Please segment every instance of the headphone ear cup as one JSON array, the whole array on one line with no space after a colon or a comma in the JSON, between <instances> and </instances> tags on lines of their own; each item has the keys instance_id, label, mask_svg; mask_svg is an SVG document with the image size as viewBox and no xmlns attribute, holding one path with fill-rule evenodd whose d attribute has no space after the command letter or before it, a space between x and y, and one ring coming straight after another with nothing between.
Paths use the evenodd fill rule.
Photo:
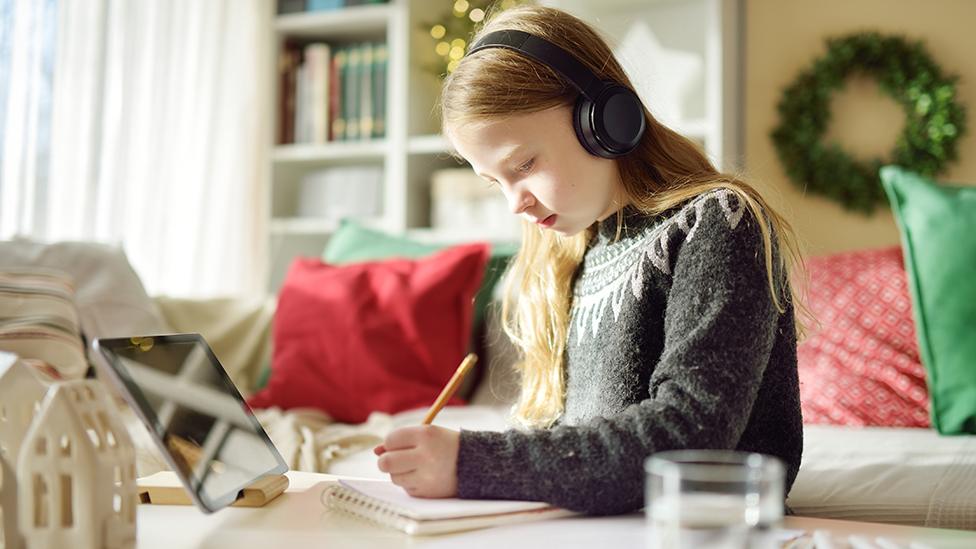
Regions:
<instances>
[{"instance_id":1,"label":"headphone ear cup","mask_svg":"<svg viewBox=\"0 0 976 549\"><path fill-rule=\"evenodd\" d=\"M646 129L643 107L639 98L630 90L622 86L608 83L595 100L591 100L581 93L575 103L573 118L574 128L581 144L590 154L603 158L613 159L627 154L636 148Z\"/></svg>"},{"instance_id":2,"label":"headphone ear cup","mask_svg":"<svg viewBox=\"0 0 976 549\"><path fill-rule=\"evenodd\" d=\"M584 95L580 94L575 104L573 114L573 124L578 140L587 152L595 156L606 158L613 158L613 155L608 156L609 152L604 149L597 140L592 122L593 118L594 103Z\"/></svg>"},{"instance_id":3,"label":"headphone ear cup","mask_svg":"<svg viewBox=\"0 0 976 549\"><path fill-rule=\"evenodd\" d=\"M609 83L594 101L589 119L592 126L592 133L595 140L608 157L614 158L628 154L637 147L646 129L646 123L642 103L635 93L622 85Z\"/></svg>"}]
</instances>

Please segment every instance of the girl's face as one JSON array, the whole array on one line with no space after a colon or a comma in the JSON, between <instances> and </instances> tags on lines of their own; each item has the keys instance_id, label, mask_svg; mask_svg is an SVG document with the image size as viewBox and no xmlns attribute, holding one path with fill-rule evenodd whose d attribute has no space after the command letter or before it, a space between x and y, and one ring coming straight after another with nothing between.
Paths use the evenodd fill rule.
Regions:
<instances>
[{"instance_id":1,"label":"girl's face","mask_svg":"<svg viewBox=\"0 0 976 549\"><path fill-rule=\"evenodd\" d=\"M529 221L567 236L578 233L597 221L604 219L623 206L617 199L620 187L616 161L590 155L578 141L572 126L572 107L564 106L534 113L514 115L508 118L447 128L446 135L458 153L469 162L478 175L501 189L513 213Z\"/></svg>"}]
</instances>

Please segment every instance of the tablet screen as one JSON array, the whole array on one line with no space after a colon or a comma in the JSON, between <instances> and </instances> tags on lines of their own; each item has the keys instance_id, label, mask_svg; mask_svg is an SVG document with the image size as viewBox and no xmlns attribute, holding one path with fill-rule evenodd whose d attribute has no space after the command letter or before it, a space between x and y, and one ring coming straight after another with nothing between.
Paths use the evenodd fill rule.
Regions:
<instances>
[{"instance_id":1,"label":"tablet screen","mask_svg":"<svg viewBox=\"0 0 976 549\"><path fill-rule=\"evenodd\" d=\"M280 455L203 338L198 333L159 336L105 339L97 339L94 346L111 370L111 374L163 449L170 464L182 479L196 501L208 512L230 504L236 499L240 490L265 475L285 473L287 467Z\"/></svg>"}]
</instances>

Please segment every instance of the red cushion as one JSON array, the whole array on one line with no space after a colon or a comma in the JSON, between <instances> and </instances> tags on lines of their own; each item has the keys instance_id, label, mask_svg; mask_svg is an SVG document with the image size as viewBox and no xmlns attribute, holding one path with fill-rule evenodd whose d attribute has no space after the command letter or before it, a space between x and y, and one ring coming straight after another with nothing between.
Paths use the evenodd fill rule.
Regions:
<instances>
[{"instance_id":1,"label":"red cushion","mask_svg":"<svg viewBox=\"0 0 976 549\"><path fill-rule=\"evenodd\" d=\"M915 334L910 297L900 247L853 252L810 259L807 264L809 277L808 307L821 324L812 326L809 336L797 346L802 410L805 423L824 424L929 427L928 400L924 368L921 364Z\"/></svg>"},{"instance_id":2,"label":"red cushion","mask_svg":"<svg viewBox=\"0 0 976 549\"><path fill-rule=\"evenodd\" d=\"M372 411L391 413L432 404L465 355L472 317L473 297L480 284L489 252L488 244L470 244L451 248L419 260L398 259L334 266L315 259L299 259L292 263L280 293L273 326L274 351L269 384L249 399L251 407L313 407L323 410L338 422L363 423Z\"/></svg>"}]
</instances>

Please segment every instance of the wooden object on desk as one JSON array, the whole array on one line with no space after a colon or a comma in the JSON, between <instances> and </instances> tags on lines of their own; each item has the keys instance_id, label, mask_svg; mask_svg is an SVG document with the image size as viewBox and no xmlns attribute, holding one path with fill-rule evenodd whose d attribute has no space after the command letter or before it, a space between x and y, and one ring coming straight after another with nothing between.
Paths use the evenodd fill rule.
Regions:
<instances>
[{"instance_id":1,"label":"wooden object on desk","mask_svg":"<svg viewBox=\"0 0 976 549\"><path fill-rule=\"evenodd\" d=\"M155 474L137 479L137 487L140 502L145 504L168 505L193 505L192 500L177 476L171 471L163 471ZM230 506L239 507L262 507L285 491L289 485L289 479L284 475L275 475L265 477L242 490L240 497Z\"/></svg>"}]
</instances>

